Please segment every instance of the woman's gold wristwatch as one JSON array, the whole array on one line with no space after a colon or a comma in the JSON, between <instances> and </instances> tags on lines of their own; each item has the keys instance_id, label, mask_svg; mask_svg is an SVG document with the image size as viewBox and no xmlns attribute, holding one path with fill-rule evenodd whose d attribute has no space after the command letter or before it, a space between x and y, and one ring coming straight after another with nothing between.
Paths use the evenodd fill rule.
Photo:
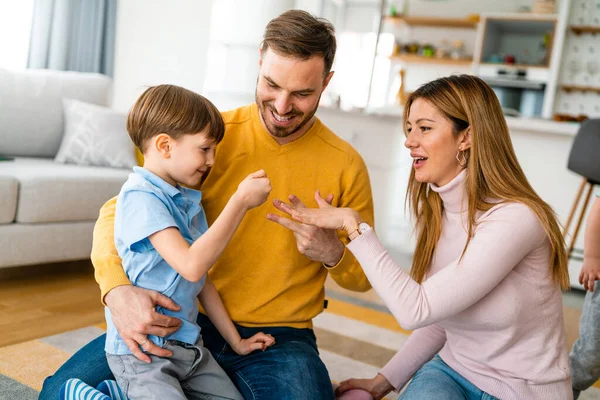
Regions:
<instances>
[{"instance_id":1,"label":"woman's gold wristwatch","mask_svg":"<svg viewBox=\"0 0 600 400\"><path fill-rule=\"evenodd\" d=\"M355 238L372 229L370 225L365 222L360 222L355 230L351 232L348 236L351 241L355 239Z\"/></svg>"}]
</instances>

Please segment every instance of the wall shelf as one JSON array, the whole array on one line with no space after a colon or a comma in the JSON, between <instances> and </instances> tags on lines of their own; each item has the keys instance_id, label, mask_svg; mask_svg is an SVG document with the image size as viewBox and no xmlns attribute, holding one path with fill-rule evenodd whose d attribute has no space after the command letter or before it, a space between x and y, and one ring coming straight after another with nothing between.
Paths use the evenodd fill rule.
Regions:
<instances>
[{"instance_id":1,"label":"wall shelf","mask_svg":"<svg viewBox=\"0 0 600 400\"><path fill-rule=\"evenodd\" d=\"M442 27L453 28L467 28L474 29L478 26L478 21L458 18L437 18L413 16L385 16L385 20L395 23L403 23L407 25L414 26Z\"/></svg>"},{"instance_id":2,"label":"wall shelf","mask_svg":"<svg viewBox=\"0 0 600 400\"><path fill-rule=\"evenodd\" d=\"M560 87L563 91L568 92L574 91L589 92L594 92L600 94L600 87L579 86L577 85L560 85Z\"/></svg>"},{"instance_id":3,"label":"wall shelf","mask_svg":"<svg viewBox=\"0 0 600 400\"><path fill-rule=\"evenodd\" d=\"M473 61L471 58L465 59L440 58L432 57L427 57L415 54L401 53L403 54L396 54L389 57L391 60L400 61L408 63L436 64L443 65L459 65L470 66Z\"/></svg>"},{"instance_id":4,"label":"wall shelf","mask_svg":"<svg viewBox=\"0 0 600 400\"><path fill-rule=\"evenodd\" d=\"M579 35L583 33L589 33L596 34L600 33L600 26L592 26L576 25L572 25L568 28L577 35Z\"/></svg>"},{"instance_id":5,"label":"wall shelf","mask_svg":"<svg viewBox=\"0 0 600 400\"><path fill-rule=\"evenodd\" d=\"M537 68L544 69L548 70L548 65L542 64L516 64L494 63L487 63L483 62L479 65L484 66L500 68L513 69Z\"/></svg>"}]
</instances>

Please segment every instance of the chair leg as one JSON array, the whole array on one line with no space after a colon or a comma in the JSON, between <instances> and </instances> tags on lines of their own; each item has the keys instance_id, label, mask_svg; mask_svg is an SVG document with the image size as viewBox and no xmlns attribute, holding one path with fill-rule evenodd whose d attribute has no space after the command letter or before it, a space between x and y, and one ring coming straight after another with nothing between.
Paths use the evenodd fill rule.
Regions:
<instances>
[{"instance_id":1,"label":"chair leg","mask_svg":"<svg viewBox=\"0 0 600 400\"><path fill-rule=\"evenodd\" d=\"M578 205L581 199L585 185L587 184L587 179L583 178L578 191L571 208L570 213L567 220L563 230L563 237L564 235L565 239L569 229L574 216Z\"/></svg>"},{"instance_id":2,"label":"chair leg","mask_svg":"<svg viewBox=\"0 0 600 400\"><path fill-rule=\"evenodd\" d=\"M589 186L578 221L576 226L575 231L570 244L568 252L568 258L571 254L575 245L576 240L583 220L587 209L594 185L588 182Z\"/></svg>"}]
</instances>

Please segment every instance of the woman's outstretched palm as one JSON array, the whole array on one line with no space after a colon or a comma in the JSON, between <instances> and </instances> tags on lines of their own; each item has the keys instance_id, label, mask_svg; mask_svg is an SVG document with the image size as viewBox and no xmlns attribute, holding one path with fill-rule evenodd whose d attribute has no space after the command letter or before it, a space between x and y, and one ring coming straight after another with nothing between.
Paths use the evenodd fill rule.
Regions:
<instances>
[{"instance_id":1,"label":"woman's outstretched palm","mask_svg":"<svg viewBox=\"0 0 600 400\"><path fill-rule=\"evenodd\" d=\"M355 211L349 208L337 208L332 206L321 196L319 190L315 194L315 199L320 208L315 208L297 207L291 204L286 203L278 199L274 200L274 206L281 211L289 215L295 220L302 223L315 226L326 229L332 229L341 230L349 232L354 231L361 220L360 215Z\"/></svg>"}]
</instances>

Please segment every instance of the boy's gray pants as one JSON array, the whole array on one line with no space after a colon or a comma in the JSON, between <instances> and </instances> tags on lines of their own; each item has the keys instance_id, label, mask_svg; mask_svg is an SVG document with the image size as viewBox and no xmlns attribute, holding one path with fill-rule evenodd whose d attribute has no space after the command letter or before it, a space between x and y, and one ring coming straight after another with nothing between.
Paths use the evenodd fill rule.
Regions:
<instances>
[{"instance_id":1,"label":"boy's gray pants","mask_svg":"<svg viewBox=\"0 0 600 400\"><path fill-rule=\"evenodd\" d=\"M172 351L173 355L167 358L150 355L152 363L148 364L131 355L117 355L107 354L108 363L121 389L130 400L143 399L158 399L162 400L171 399L196 399L243 400L242 396L224 371L217 363L210 353L203 345L201 337L194 345L168 340L163 348Z\"/></svg>"},{"instance_id":2,"label":"boy's gray pants","mask_svg":"<svg viewBox=\"0 0 600 400\"><path fill-rule=\"evenodd\" d=\"M576 340L570 353L570 367L572 375L572 385L575 400L577 399L581 391L585 390L594 384L600 376L600 281L597 281L594 292L587 292L584 301L580 322L580 327L579 338Z\"/></svg>"}]
</instances>

